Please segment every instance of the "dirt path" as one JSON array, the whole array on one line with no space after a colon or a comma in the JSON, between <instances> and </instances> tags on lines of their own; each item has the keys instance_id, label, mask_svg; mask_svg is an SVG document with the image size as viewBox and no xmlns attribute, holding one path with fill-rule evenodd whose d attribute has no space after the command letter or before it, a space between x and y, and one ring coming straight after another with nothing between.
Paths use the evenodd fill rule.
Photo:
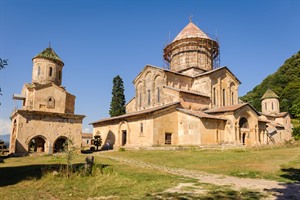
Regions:
<instances>
[{"instance_id":1,"label":"dirt path","mask_svg":"<svg viewBox=\"0 0 300 200\"><path fill-rule=\"evenodd\" d=\"M269 199L277 199L282 200L287 199L300 200L300 183L288 184L278 182L269 180L259 179L240 178L222 175L211 174L203 172L192 170L188 170L180 168L172 168L163 166L155 165L139 161L112 156L109 156L102 153L97 153L96 156L113 160L131 165L165 172L171 174L191 178L196 179L202 183L208 183L221 186L224 185L229 185L234 189L239 190L243 188L250 190L256 190L261 192L270 194Z\"/></svg>"}]
</instances>

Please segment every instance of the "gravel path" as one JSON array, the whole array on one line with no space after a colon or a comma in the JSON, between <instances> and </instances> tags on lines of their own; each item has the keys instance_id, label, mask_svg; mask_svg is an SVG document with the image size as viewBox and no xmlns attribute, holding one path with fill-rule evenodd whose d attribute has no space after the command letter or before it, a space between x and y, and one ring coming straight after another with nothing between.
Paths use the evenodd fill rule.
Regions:
<instances>
[{"instance_id":1,"label":"gravel path","mask_svg":"<svg viewBox=\"0 0 300 200\"><path fill-rule=\"evenodd\" d=\"M157 165L147 163L130 159L117 157L113 156L109 156L102 153L98 153L94 156L105 158L135 166L161 171L171 174L186 177L196 179L200 181L198 182L204 183L208 183L221 186L224 185L229 185L234 189L239 190L243 188L250 190L256 190L262 192L267 193L271 195L268 199L272 199L285 200L285 199L300 200L300 182L292 184L287 184L269 180L260 179L240 178L222 175L211 174L203 172L192 170L188 170L180 168L173 168Z\"/></svg>"}]
</instances>

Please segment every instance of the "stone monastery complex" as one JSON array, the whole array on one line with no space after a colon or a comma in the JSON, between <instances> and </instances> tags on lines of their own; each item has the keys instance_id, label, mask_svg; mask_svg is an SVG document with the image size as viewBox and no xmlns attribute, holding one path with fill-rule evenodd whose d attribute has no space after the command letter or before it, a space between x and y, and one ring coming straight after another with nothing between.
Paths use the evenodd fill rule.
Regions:
<instances>
[{"instance_id":1,"label":"stone monastery complex","mask_svg":"<svg viewBox=\"0 0 300 200\"><path fill-rule=\"evenodd\" d=\"M104 146L107 142L114 148L124 147L129 148L141 148L145 147L186 145L199 146L230 145L245 145L249 146L282 142L291 139L291 122L290 115L285 112L280 112L278 96L269 88L261 99L262 107L262 112L256 111L250 104L241 102L238 98L238 88L241 81L226 67L215 67L215 61L219 54L219 46L218 42L210 38L191 21L177 36L173 41L164 48L164 58L169 65L169 70L151 65L146 65L133 81L135 89L135 96L126 104L126 114L120 116L104 119L91 123L93 127L93 134L102 136ZM48 48L33 58L32 83L24 85L21 95L15 95L14 98L23 101L23 107L12 114L12 128L10 152L15 153L25 153L31 151L40 151L48 153L52 153L62 149L67 138L74 141L74 145L80 147L83 115L74 115L75 97L69 93L61 86L63 63L52 48Z\"/></svg>"}]
</instances>

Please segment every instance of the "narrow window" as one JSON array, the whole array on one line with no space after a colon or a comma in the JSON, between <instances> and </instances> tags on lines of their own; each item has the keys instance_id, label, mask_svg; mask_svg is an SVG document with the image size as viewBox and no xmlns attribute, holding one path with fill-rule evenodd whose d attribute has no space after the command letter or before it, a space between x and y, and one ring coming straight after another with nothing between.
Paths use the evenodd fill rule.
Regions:
<instances>
[{"instance_id":1,"label":"narrow window","mask_svg":"<svg viewBox=\"0 0 300 200\"><path fill-rule=\"evenodd\" d=\"M87 139L86 143L89 144L89 140Z\"/></svg>"},{"instance_id":2,"label":"narrow window","mask_svg":"<svg viewBox=\"0 0 300 200\"><path fill-rule=\"evenodd\" d=\"M231 100L232 100L231 104L234 105L234 93L232 91L231 96Z\"/></svg>"},{"instance_id":3,"label":"narrow window","mask_svg":"<svg viewBox=\"0 0 300 200\"><path fill-rule=\"evenodd\" d=\"M265 110L267 110L267 103L265 103Z\"/></svg>"},{"instance_id":4,"label":"narrow window","mask_svg":"<svg viewBox=\"0 0 300 200\"><path fill-rule=\"evenodd\" d=\"M59 80L61 80L61 71L59 71Z\"/></svg>"},{"instance_id":5,"label":"narrow window","mask_svg":"<svg viewBox=\"0 0 300 200\"><path fill-rule=\"evenodd\" d=\"M50 67L49 70L49 76L52 76L52 67Z\"/></svg>"},{"instance_id":6,"label":"narrow window","mask_svg":"<svg viewBox=\"0 0 300 200\"><path fill-rule=\"evenodd\" d=\"M143 123L141 123L140 126L140 132L143 133Z\"/></svg>"},{"instance_id":7,"label":"narrow window","mask_svg":"<svg viewBox=\"0 0 300 200\"><path fill-rule=\"evenodd\" d=\"M47 102L47 108L54 108L55 106L55 101L53 97L48 97Z\"/></svg>"},{"instance_id":8,"label":"narrow window","mask_svg":"<svg viewBox=\"0 0 300 200\"><path fill-rule=\"evenodd\" d=\"M216 105L216 90L217 89L213 88L213 104Z\"/></svg>"},{"instance_id":9,"label":"narrow window","mask_svg":"<svg viewBox=\"0 0 300 200\"><path fill-rule=\"evenodd\" d=\"M222 92L223 96L222 94L223 98L223 106L225 106L225 89L223 89Z\"/></svg>"},{"instance_id":10,"label":"narrow window","mask_svg":"<svg viewBox=\"0 0 300 200\"><path fill-rule=\"evenodd\" d=\"M150 90L148 90L148 105L152 104L151 103L151 101Z\"/></svg>"},{"instance_id":11,"label":"narrow window","mask_svg":"<svg viewBox=\"0 0 300 200\"><path fill-rule=\"evenodd\" d=\"M274 105L272 101L272 110L274 110Z\"/></svg>"},{"instance_id":12,"label":"narrow window","mask_svg":"<svg viewBox=\"0 0 300 200\"><path fill-rule=\"evenodd\" d=\"M160 103L160 89L161 88L157 87L157 102Z\"/></svg>"},{"instance_id":13,"label":"narrow window","mask_svg":"<svg viewBox=\"0 0 300 200\"><path fill-rule=\"evenodd\" d=\"M38 66L38 77L40 74L40 66Z\"/></svg>"},{"instance_id":14,"label":"narrow window","mask_svg":"<svg viewBox=\"0 0 300 200\"><path fill-rule=\"evenodd\" d=\"M142 94L140 92L139 97L139 107L141 107L142 103Z\"/></svg>"}]
</instances>

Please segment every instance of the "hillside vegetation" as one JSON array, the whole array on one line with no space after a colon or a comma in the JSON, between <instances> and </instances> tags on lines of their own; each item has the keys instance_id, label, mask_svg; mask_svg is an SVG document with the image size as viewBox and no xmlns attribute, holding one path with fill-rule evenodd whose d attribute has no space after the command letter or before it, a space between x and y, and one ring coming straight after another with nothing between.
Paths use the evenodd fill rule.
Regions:
<instances>
[{"instance_id":1,"label":"hillside vegetation","mask_svg":"<svg viewBox=\"0 0 300 200\"><path fill-rule=\"evenodd\" d=\"M258 85L251 91L244 96L240 97L243 101L248 102L254 106L257 110L261 111L261 98L268 88L272 89L279 97L280 103L280 108L282 112L289 112L292 116L292 118L296 118L300 119L300 51L294 55L290 58L286 60L284 64L274 73L268 76Z\"/></svg>"}]
</instances>

